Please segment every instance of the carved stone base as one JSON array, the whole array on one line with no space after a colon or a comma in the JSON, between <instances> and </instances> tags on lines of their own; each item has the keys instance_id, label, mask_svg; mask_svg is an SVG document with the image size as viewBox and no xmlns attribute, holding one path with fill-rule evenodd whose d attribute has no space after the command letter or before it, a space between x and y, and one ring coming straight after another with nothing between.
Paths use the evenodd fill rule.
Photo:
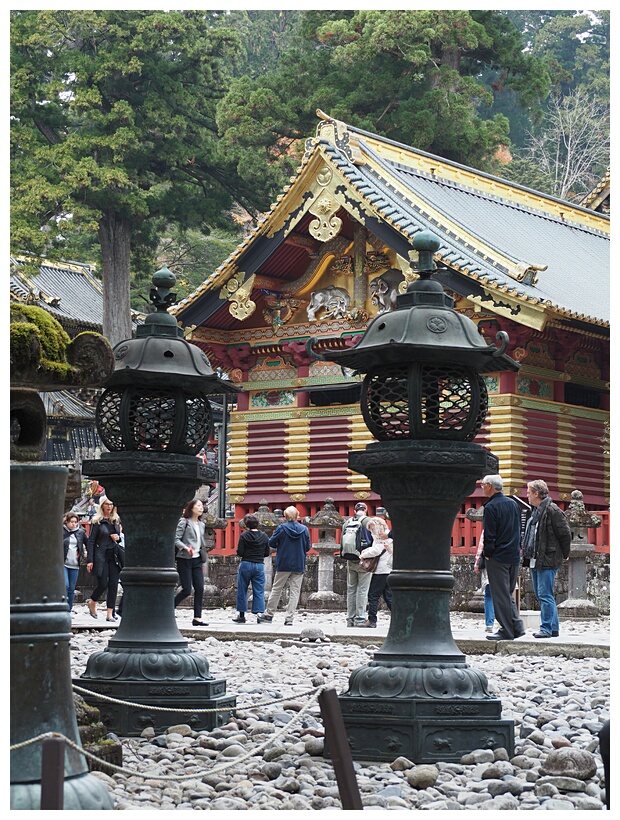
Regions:
<instances>
[{"instance_id":1,"label":"carved stone base","mask_svg":"<svg viewBox=\"0 0 620 820\"><path fill-rule=\"evenodd\" d=\"M558 612L561 618L594 618L598 617L599 613L597 606L592 602L586 599L578 598L570 598L557 605Z\"/></svg>"},{"instance_id":2,"label":"carved stone base","mask_svg":"<svg viewBox=\"0 0 620 820\"><path fill-rule=\"evenodd\" d=\"M344 597L334 592L324 590L311 593L308 597L306 604L307 608L311 610L341 610L345 601Z\"/></svg>"},{"instance_id":3,"label":"carved stone base","mask_svg":"<svg viewBox=\"0 0 620 820\"><path fill-rule=\"evenodd\" d=\"M359 760L390 762L402 755L415 763L426 763L458 761L465 754L476 748L505 748L511 758L514 751L514 721L501 719L501 701L492 698L454 699L380 697L340 695L339 701L353 758ZM327 748L324 756L329 756Z\"/></svg>"},{"instance_id":4,"label":"carved stone base","mask_svg":"<svg viewBox=\"0 0 620 820\"><path fill-rule=\"evenodd\" d=\"M226 695L226 681L222 679L180 681L168 680L156 681L86 680L82 677L74 680L74 684L97 694L81 694L89 705L97 707L100 711L102 721L109 730L126 737L139 736L146 727L151 726L160 734L169 726L177 724L188 724L196 731L211 730L228 722L235 710L236 700L235 695ZM98 698L97 693L128 703L122 705ZM160 711L148 708L153 706L163 708L167 706L185 711ZM193 711L200 709L222 709L223 711L204 713Z\"/></svg>"},{"instance_id":5,"label":"carved stone base","mask_svg":"<svg viewBox=\"0 0 620 820\"><path fill-rule=\"evenodd\" d=\"M482 589L478 589L469 600L467 606L469 612L482 613L484 612L484 594Z\"/></svg>"}]
</instances>

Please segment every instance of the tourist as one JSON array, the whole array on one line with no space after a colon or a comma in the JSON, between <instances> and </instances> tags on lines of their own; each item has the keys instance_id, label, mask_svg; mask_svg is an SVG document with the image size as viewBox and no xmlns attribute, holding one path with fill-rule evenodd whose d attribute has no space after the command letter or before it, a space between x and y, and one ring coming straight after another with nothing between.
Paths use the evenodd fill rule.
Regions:
<instances>
[{"instance_id":1,"label":"tourist","mask_svg":"<svg viewBox=\"0 0 620 820\"><path fill-rule=\"evenodd\" d=\"M118 589L120 574L123 564L123 557L117 546L120 540L121 524L119 516L114 503L104 495L100 499L99 511L93 518L87 543L87 571L94 574L98 582L87 603L91 617L97 619L96 605L99 599L106 591L107 621L116 621L117 617L114 611Z\"/></svg>"},{"instance_id":2,"label":"tourist","mask_svg":"<svg viewBox=\"0 0 620 820\"><path fill-rule=\"evenodd\" d=\"M367 514L367 505L363 502L357 502L354 508L354 515L345 521L342 528L341 545L341 555L347 562L346 586L347 590L347 610L346 623L348 627L362 626L366 620L366 611L368 596L372 575L361 568L359 562L361 552L372 544L372 535L367 528L367 524L370 520Z\"/></svg>"},{"instance_id":3,"label":"tourist","mask_svg":"<svg viewBox=\"0 0 620 820\"><path fill-rule=\"evenodd\" d=\"M64 574L67 600L69 611L73 611L74 595L81 561L86 557L86 542L87 536L85 531L79 524L79 519L77 513L67 512L63 519Z\"/></svg>"},{"instance_id":4,"label":"tourist","mask_svg":"<svg viewBox=\"0 0 620 820\"><path fill-rule=\"evenodd\" d=\"M88 502L87 515L89 523L91 523L98 510L98 505L94 498L91 497Z\"/></svg>"},{"instance_id":5,"label":"tourist","mask_svg":"<svg viewBox=\"0 0 620 820\"><path fill-rule=\"evenodd\" d=\"M513 640L525 634L523 623L519 616L513 595L518 578L520 560L521 516L519 508L516 502L502 493L503 481L500 475L487 475L480 482L483 492L487 499L484 506L483 523L484 538L483 553L493 600L495 618L500 625L499 631L485 636L490 640Z\"/></svg>"},{"instance_id":6,"label":"tourist","mask_svg":"<svg viewBox=\"0 0 620 820\"><path fill-rule=\"evenodd\" d=\"M267 534L258 530L259 519L254 515L248 514L243 521L246 530L241 533L237 548L237 554L241 559L238 570L236 604L238 612L237 617L232 619L237 624L245 623L245 613L247 609L247 597L249 584L252 588L252 613L258 616L265 611L264 591L265 587L265 577L264 560L270 553Z\"/></svg>"},{"instance_id":7,"label":"tourist","mask_svg":"<svg viewBox=\"0 0 620 820\"><path fill-rule=\"evenodd\" d=\"M175 537L175 556L181 587L174 600L175 608L182 601L193 593L193 608L194 612L192 626L204 626L208 624L202 620L202 614L204 590L204 577L203 566L207 558L206 547L204 543L205 523L199 519L203 515L204 509L203 503L199 498L195 498L186 504L177 526Z\"/></svg>"},{"instance_id":8,"label":"tourist","mask_svg":"<svg viewBox=\"0 0 620 820\"><path fill-rule=\"evenodd\" d=\"M487 633L492 633L495 619L493 602L483 553L484 537L484 532L482 532L479 540L474 567L474 572L481 574L481 588L483 592L483 598L485 621L485 629Z\"/></svg>"},{"instance_id":9,"label":"tourist","mask_svg":"<svg viewBox=\"0 0 620 820\"><path fill-rule=\"evenodd\" d=\"M299 523L299 511L293 506L289 506L284 511L285 521L277 527L268 542L269 548L276 550L275 565L275 575L266 610L263 614L258 615L256 620L260 623L272 621L284 588L288 583L289 589L289 599L284 624L292 625L300 595L302 582L306 564L306 554L310 548L310 535L307 527Z\"/></svg>"},{"instance_id":10,"label":"tourist","mask_svg":"<svg viewBox=\"0 0 620 820\"><path fill-rule=\"evenodd\" d=\"M569 525L564 514L556 504L551 501L547 484L542 480L535 480L527 484L528 500L533 509L530 517L527 522L523 540L523 564L530 569L533 589L540 606L540 630L533 633L535 638L547 638L559 636L559 620L554 591L555 578L562 561L569 558L571 543L571 534Z\"/></svg>"},{"instance_id":11,"label":"tourist","mask_svg":"<svg viewBox=\"0 0 620 820\"><path fill-rule=\"evenodd\" d=\"M389 611L392 607L392 595L388 582L388 577L392 569L393 545L391 538L391 532L382 518L374 517L368 523L367 527L371 534L373 539L371 546L364 549L359 556L363 559L372 558L379 558L374 571L370 573L371 579L368 595L368 618L361 626L367 628L377 628L377 614L379 602L382 595Z\"/></svg>"}]
</instances>

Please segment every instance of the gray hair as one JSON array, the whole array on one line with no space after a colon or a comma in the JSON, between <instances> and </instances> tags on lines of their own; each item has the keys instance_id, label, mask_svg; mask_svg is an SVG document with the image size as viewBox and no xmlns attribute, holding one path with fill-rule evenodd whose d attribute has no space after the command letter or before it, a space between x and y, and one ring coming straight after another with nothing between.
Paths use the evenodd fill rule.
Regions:
<instances>
[{"instance_id":1,"label":"gray hair","mask_svg":"<svg viewBox=\"0 0 620 820\"><path fill-rule=\"evenodd\" d=\"M502 477L498 473L493 475L486 475L482 480L481 484L489 484L497 491L501 491L503 488L503 481Z\"/></svg>"},{"instance_id":2,"label":"gray hair","mask_svg":"<svg viewBox=\"0 0 620 820\"><path fill-rule=\"evenodd\" d=\"M538 497L542 499L548 496L549 492L548 486L545 481L539 479L527 483L527 488L533 492L537 493Z\"/></svg>"},{"instance_id":3,"label":"gray hair","mask_svg":"<svg viewBox=\"0 0 620 820\"><path fill-rule=\"evenodd\" d=\"M299 512L295 506L290 506L285 509L283 514L285 518L290 521L296 521L299 516Z\"/></svg>"}]
</instances>

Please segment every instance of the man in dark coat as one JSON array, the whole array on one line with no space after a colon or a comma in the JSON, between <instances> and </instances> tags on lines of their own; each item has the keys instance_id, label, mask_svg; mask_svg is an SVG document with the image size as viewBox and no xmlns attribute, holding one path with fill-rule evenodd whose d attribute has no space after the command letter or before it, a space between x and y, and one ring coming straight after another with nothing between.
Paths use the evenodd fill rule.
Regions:
<instances>
[{"instance_id":1,"label":"man in dark coat","mask_svg":"<svg viewBox=\"0 0 620 820\"><path fill-rule=\"evenodd\" d=\"M289 598L284 625L292 625L300 595L302 582L306 564L306 554L310 548L310 536L308 528L298 522L299 515L298 511L293 505L284 510L285 521L276 528L268 543L269 547L276 550L275 567L275 574L266 610L263 614L257 616L258 622L272 622L274 613L277 609L280 598L286 584L289 584Z\"/></svg>"},{"instance_id":2,"label":"man in dark coat","mask_svg":"<svg viewBox=\"0 0 620 820\"><path fill-rule=\"evenodd\" d=\"M533 588L540 605L540 616L541 622L539 631L533 633L535 638L547 638L559 636L559 620L554 591L555 578L562 561L568 559L570 553L571 539L570 528L563 512L551 501L547 484L542 479L527 483L528 500L533 509L532 513L527 523L523 539L523 555L524 565L530 567Z\"/></svg>"},{"instance_id":3,"label":"man in dark coat","mask_svg":"<svg viewBox=\"0 0 620 820\"><path fill-rule=\"evenodd\" d=\"M503 495L503 481L500 475L486 475L480 483L484 494L487 498L484 508L483 521L484 542L483 551L496 619L501 626L497 633L485 635L488 640L512 640L525 634L523 623L519 616L513 594L517 583L520 561L521 520L519 507L514 500Z\"/></svg>"}]
</instances>

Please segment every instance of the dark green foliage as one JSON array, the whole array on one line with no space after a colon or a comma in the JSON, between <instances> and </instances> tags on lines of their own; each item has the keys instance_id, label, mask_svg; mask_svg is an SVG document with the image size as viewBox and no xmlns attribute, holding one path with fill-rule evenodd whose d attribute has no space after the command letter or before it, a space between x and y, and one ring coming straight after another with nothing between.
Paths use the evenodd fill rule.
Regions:
<instances>
[{"instance_id":1,"label":"dark green foliage","mask_svg":"<svg viewBox=\"0 0 620 820\"><path fill-rule=\"evenodd\" d=\"M210 25L212 12L116 11L15 11L11 13L11 57L12 61L11 120L12 250L72 257L71 234L97 231L101 247L104 288L104 333L115 341L128 336L130 251L134 241L142 249L155 245L148 222L157 219L207 231L236 200L252 209L261 196L236 173L235 163L225 156L217 134L214 106L227 88L229 60L239 49L239 38L233 29Z\"/></svg>"},{"instance_id":2,"label":"dark green foliage","mask_svg":"<svg viewBox=\"0 0 620 820\"><path fill-rule=\"evenodd\" d=\"M364 129L479 168L493 168L496 147L508 143L508 122L502 114L484 119L477 113L482 105L491 106L494 88L480 84L481 74L492 69L500 73L502 87L514 89L524 106L534 106L547 92L549 80L543 62L523 53L520 34L506 17L496 12L478 11L309 11L303 13L299 43L283 55L276 70L253 80L245 76L232 83L230 90L218 107L218 124L225 140L237 150L247 172L256 174L255 158L261 165L288 157L292 144L312 134L316 125L316 108ZM248 147L254 156L247 157Z\"/></svg>"}]
</instances>

